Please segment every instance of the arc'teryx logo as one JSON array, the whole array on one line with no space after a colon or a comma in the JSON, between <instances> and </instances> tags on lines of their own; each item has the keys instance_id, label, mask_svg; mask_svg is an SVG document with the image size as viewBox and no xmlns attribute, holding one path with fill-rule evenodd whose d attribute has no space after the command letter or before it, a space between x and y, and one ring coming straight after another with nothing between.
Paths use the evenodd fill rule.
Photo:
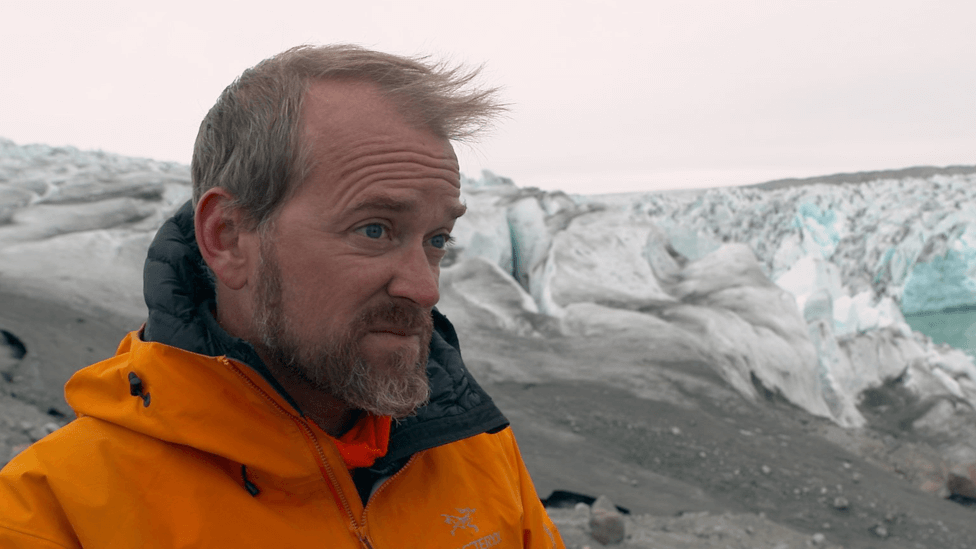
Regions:
<instances>
[{"instance_id":1,"label":"arc'teryx logo","mask_svg":"<svg viewBox=\"0 0 976 549\"><path fill-rule=\"evenodd\" d=\"M472 529L476 534L479 530L478 527L471 522L471 516L477 509L465 508L456 508L456 510L460 516L444 514L440 515L445 518L445 523L452 526L451 535L454 536L459 528L465 528Z\"/></svg>"}]
</instances>

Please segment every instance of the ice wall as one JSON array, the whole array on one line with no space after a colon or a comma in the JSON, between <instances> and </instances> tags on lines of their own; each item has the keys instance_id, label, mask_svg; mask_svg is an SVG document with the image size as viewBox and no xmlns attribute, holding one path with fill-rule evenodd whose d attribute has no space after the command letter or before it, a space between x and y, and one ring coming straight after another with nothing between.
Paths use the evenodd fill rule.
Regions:
<instances>
[{"instance_id":1,"label":"ice wall","mask_svg":"<svg viewBox=\"0 0 976 549\"><path fill-rule=\"evenodd\" d=\"M874 181L850 185L818 184L772 190L737 188L692 192L573 197L520 188L487 172L481 182L470 181L463 191L469 202L504 209L506 213L482 214L477 225L461 218L457 258L477 255L493 261L478 242L491 238L512 241L512 263L498 264L520 282L540 312L560 319L564 335L576 336L669 338L692 359L705 356L740 393L755 398L757 383L814 413L851 427L865 423L857 405L861 391L898 378L926 396L950 395L976 406L976 371L967 355L937 346L908 327L902 314L976 305L976 176L970 174Z\"/></svg>"},{"instance_id":2,"label":"ice wall","mask_svg":"<svg viewBox=\"0 0 976 549\"><path fill-rule=\"evenodd\" d=\"M0 137L0 288L62 301L76 307L98 310L138 324L147 315L142 296L142 268L147 248L159 226L180 205L190 197L189 167L174 163L127 157L100 152L80 151L73 147L52 147L44 145L19 146Z\"/></svg>"},{"instance_id":3,"label":"ice wall","mask_svg":"<svg viewBox=\"0 0 976 549\"><path fill-rule=\"evenodd\" d=\"M469 210L454 229L457 243L444 263L441 292L464 304L464 315L503 331L524 336L628 338L646 342L650 359L706 361L747 399L776 393L811 412L850 427L865 422L857 405L861 391L895 379L922 399L943 398L952 405L932 408L944 416L919 418L920 425L956 424L947 417L976 407L976 369L969 355L936 345L908 328L902 315L976 304L976 175L964 174L881 180L851 184L816 184L775 189L739 188L706 191L578 197L518 187L511 181L486 172L480 179L464 179L463 194ZM0 139L0 285L135 319L144 317L140 275L146 246L162 221L190 196L188 167L66 147L20 146Z\"/></svg>"}]
</instances>

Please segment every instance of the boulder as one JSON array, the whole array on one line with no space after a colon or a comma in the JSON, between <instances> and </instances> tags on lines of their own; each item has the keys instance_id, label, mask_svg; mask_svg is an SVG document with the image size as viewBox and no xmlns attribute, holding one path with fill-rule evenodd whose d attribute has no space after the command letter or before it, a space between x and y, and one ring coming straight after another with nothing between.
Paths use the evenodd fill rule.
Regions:
<instances>
[{"instance_id":1,"label":"boulder","mask_svg":"<svg viewBox=\"0 0 976 549\"><path fill-rule=\"evenodd\" d=\"M592 504L589 522L590 534L594 539L604 545L613 545L621 543L625 537L625 524L623 515L619 512L607 496L602 495Z\"/></svg>"},{"instance_id":2,"label":"boulder","mask_svg":"<svg viewBox=\"0 0 976 549\"><path fill-rule=\"evenodd\" d=\"M976 504L976 483L971 478L959 475L953 473L949 473L946 485L951 497L972 504Z\"/></svg>"}]
</instances>

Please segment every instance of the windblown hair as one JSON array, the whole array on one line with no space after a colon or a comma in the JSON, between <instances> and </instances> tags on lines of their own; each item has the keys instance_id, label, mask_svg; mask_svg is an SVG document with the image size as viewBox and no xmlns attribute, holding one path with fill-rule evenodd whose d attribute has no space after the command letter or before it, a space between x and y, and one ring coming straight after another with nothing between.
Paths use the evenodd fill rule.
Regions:
<instances>
[{"instance_id":1,"label":"windblown hair","mask_svg":"<svg viewBox=\"0 0 976 549\"><path fill-rule=\"evenodd\" d=\"M298 46L265 60L246 70L223 92L203 120L196 139L191 165L194 205L210 187L226 188L234 198L232 206L240 208L244 214L245 229L264 229L274 218L279 208L305 179L312 168L311 146L303 140L303 101L310 83L323 80L356 80L373 83L393 102L408 122L446 139L463 141L474 137L507 107L498 101L498 88L476 88L472 83L481 70L429 61L428 57L409 58L368 50L354 45L329 45L325 46Z\"/></svg>"}]
</instances>

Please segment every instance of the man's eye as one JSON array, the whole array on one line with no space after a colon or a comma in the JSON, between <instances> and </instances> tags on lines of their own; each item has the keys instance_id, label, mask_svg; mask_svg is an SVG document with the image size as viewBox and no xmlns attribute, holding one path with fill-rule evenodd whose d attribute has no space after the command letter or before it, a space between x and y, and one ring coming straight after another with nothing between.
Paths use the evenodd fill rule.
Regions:
<instances>
[{"instance_id":1,"label":"man's eye","mask_svg":"<svg viewBox=\"0 0 976 549\"><path fill-rule=\"evenodd\" d=\"M376 239L382 238L386 230L386 228L381 224L373 223L356 230L369 238Z\"/></svg>"},{"instance_id":2,"label":"man's eye","mask_svg":"<svg viewBox=\"0 0 976 549\"><path fill-rule=\"evenodd\" d=\"M439 249L443 249L453 242L453 238L448 235L436 235L431 238L430 242L432 246Z\"/></svg>"}]
</instances>

